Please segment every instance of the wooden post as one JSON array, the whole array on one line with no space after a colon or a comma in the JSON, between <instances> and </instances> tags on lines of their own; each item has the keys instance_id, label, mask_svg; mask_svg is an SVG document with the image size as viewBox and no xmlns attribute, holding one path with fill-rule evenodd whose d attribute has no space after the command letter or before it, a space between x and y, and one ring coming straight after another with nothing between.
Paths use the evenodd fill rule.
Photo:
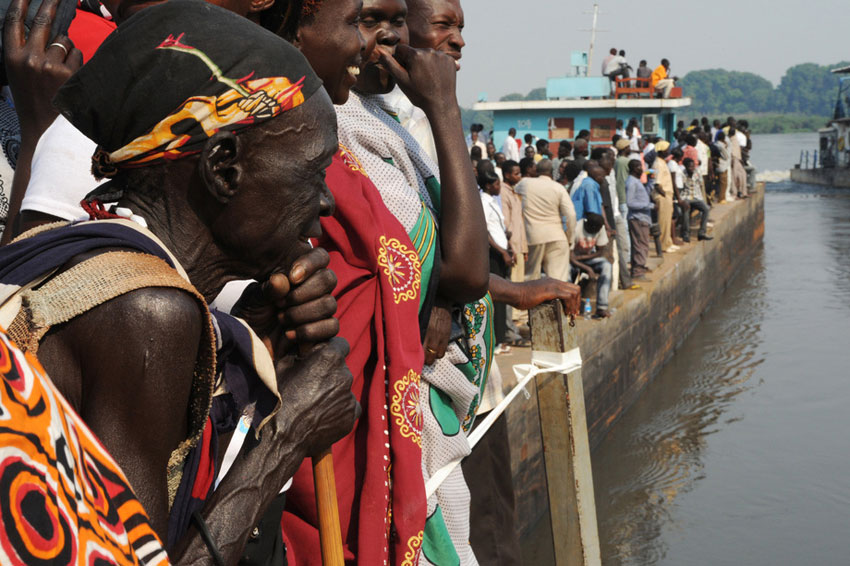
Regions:
<instances>
[{"instance_id":1,"label":"wooden post","mask_svg":"<svg viewBox=\"0 0 850 566\"><path fill-rule=\"evenodd\" d=\"M556 373L540 374L536 380L544 462L548 491L550 520L553 536L555 566L600 566L601 562L590 455L581 372L580 369L567 375ZM575 329L570 326L560 301L552 301L531 309L530 316L532 350L540 352L565 353L578 346Z\"/></svg>"}]
</instances>

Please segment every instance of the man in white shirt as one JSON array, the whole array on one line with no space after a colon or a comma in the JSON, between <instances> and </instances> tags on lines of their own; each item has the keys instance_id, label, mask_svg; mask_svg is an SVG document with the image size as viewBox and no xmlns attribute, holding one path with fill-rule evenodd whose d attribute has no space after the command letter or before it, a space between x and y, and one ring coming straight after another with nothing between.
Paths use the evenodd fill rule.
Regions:
<instances>
[{"instance_id":1,"label":"man in white shirt","mask_svg":"<svg viewBox=\"0 0 850 566\"><path fill-rule=\"evenodd\" d=\"M616 48L611 48L608 56L606 56L602 63L602 75L607 77L607 69L610 62L613 58L617 56L617 52Z\"/></svg>"},{"instance_id":2,"label":"man in white shirt","mask_svg":"<svg viewBox=\"0 0 850 566\"><path fill-rule=\"evenodd\" d=\"M697 143L696 147L699 160L698 171L703 179L703 187L710 187L709 179L712 169L711 165L711 151L707 142L708 140L708 133L701 131L697 133ZM711 202L709 199L707 202Z\"/></svg>"},{"instance_id":3,"label":"man in white shirt","mask_svg":"<svg viewBox=\"0 0 850 566\"><path fill-rule=\"evenodd\" d=\"M630 68L625 57L625 51L621 50L618 55L616 55L609 60L603 75L608 76L613 83L617 77L629 78L630 75L629 70Z\"/></svg>"},{"instance_id":4,"label":"man in white shirt","mask_svg":"<svg viewBox=\"0 0 850 566\"><path fill-rule=\"evenodd\" d=\"M482 157L487 156L487 147L485 142L480 139L480 130L477 129L477 125L473 124L470 131L469 138L467 144L469 150L476 146L480 148L482 153Z\"/></svg>"},{"instance_id":5,"label":"man in white shirt","mask_svg":"<svg viewBox=\"0 0 850 566\"><path fill-rule=\"evenodd\" d=\"M519 151L519 145L516 139L516 128L510 128L508 135L503 144L501 151L505 156L507 160L514 161L518 163L521 158Z\"/></svg>"}]
</instances>

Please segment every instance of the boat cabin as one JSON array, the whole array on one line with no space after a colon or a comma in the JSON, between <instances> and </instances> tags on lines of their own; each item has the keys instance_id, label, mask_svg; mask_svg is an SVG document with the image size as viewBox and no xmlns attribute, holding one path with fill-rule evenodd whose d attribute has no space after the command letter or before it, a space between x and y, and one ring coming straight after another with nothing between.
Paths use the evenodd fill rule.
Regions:
<instances>
[{"instance_id":1,"label":"boat cabin","mask_svg":"<svg viewBox=\"0 0 850 566\"><path fill-rule=\"evenodd\" d=\"M837 167L850 167L850 66L832 70L832 72L839 75L839 89L833 118L826 127L819 130L819 166L824 168Z\"/></svg>"},{"instance_id":2,"label":"boat cabin","mask_svg":"<svg viewBox=\"0 0 850 566\"><path fill-rule=\"evenodd\" d=\"M563 140L572 141L582 129L590 130L590 145L610 145L612 137L616 132L616 122L621 119L626 126L631 118L637 118L642 135L657 135L670 141L676 126L676 112L691 105L691 98L681 97L681 88L676 93L679 98L660 99L647 92L622 92L606 77L561 77L547 80L546 100L533 101L481 102L474 105L475 110L492 111L494 116L493 137L497 148L501 147L511 128L515 128L520 139L528 132L540 139L556 142ZM643 86L634 84L635 89Z\"/></svg>"}]
</instances>

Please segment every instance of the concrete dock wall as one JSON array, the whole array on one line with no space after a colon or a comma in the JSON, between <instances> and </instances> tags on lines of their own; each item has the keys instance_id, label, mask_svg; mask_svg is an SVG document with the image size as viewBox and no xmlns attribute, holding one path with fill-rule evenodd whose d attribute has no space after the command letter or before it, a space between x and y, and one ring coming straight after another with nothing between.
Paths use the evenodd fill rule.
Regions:
<instances>
[{"instance_id":1,"label":"concrete dock wall","mask_svg":"<svg viewBox=\"0 0 850 566\"><path fill-rule=\"evenodd\" d=\"M583 359L583 376L590 445L596 447L611 427L638 397L644 388L660 370L698 322L702 314L720 294L762 240L764 232L764 185L750 199L712 208L714 241L694 243L675 254L667 254L663 265L654 269L651 283L642 283L642 290L619 293L612 305L616 310L613 317L603 321L577 321L578 340ZM518 528L523 536L528 534L548 510L545 473L543 469L537 407L533 388L529 388L531 399L515 402L507 412L517 510ZM509 364L527 360L500 360L507 386L513 376L508 370Z\"/></svg>"}]
</instances>

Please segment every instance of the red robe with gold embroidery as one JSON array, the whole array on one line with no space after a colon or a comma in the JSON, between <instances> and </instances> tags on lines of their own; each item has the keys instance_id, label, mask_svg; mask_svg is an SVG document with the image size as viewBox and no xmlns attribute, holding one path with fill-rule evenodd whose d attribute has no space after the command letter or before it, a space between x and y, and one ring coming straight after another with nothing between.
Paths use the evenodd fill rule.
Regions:
<instances>
[{"instance_id":1,"label":"red robe with gold embroidery","mask_svg":"<svg viewBox=\"0 0 850 566\"><path fill-rule=\"evenodd\" d=\"M327 183L337 203L334 217L322 219L323 236L319 242L331 255L330 267L339 279L334 295L338 303L339 335L347 339L352 347L346 362L354 377L352 390L362 405L363 413L353 432L333 446L333 455L346 564L412 566L417 565L426 516L426 498L421 463L421 415L419 401L419 383L424 357L419 335L418 310L422 291L419 258L404 228L389 211L354 155L341 147L327 171ZM305 462L294 477L282 523L289 565L321 565L311 463Z\"/></svg>"}]
</instances>

